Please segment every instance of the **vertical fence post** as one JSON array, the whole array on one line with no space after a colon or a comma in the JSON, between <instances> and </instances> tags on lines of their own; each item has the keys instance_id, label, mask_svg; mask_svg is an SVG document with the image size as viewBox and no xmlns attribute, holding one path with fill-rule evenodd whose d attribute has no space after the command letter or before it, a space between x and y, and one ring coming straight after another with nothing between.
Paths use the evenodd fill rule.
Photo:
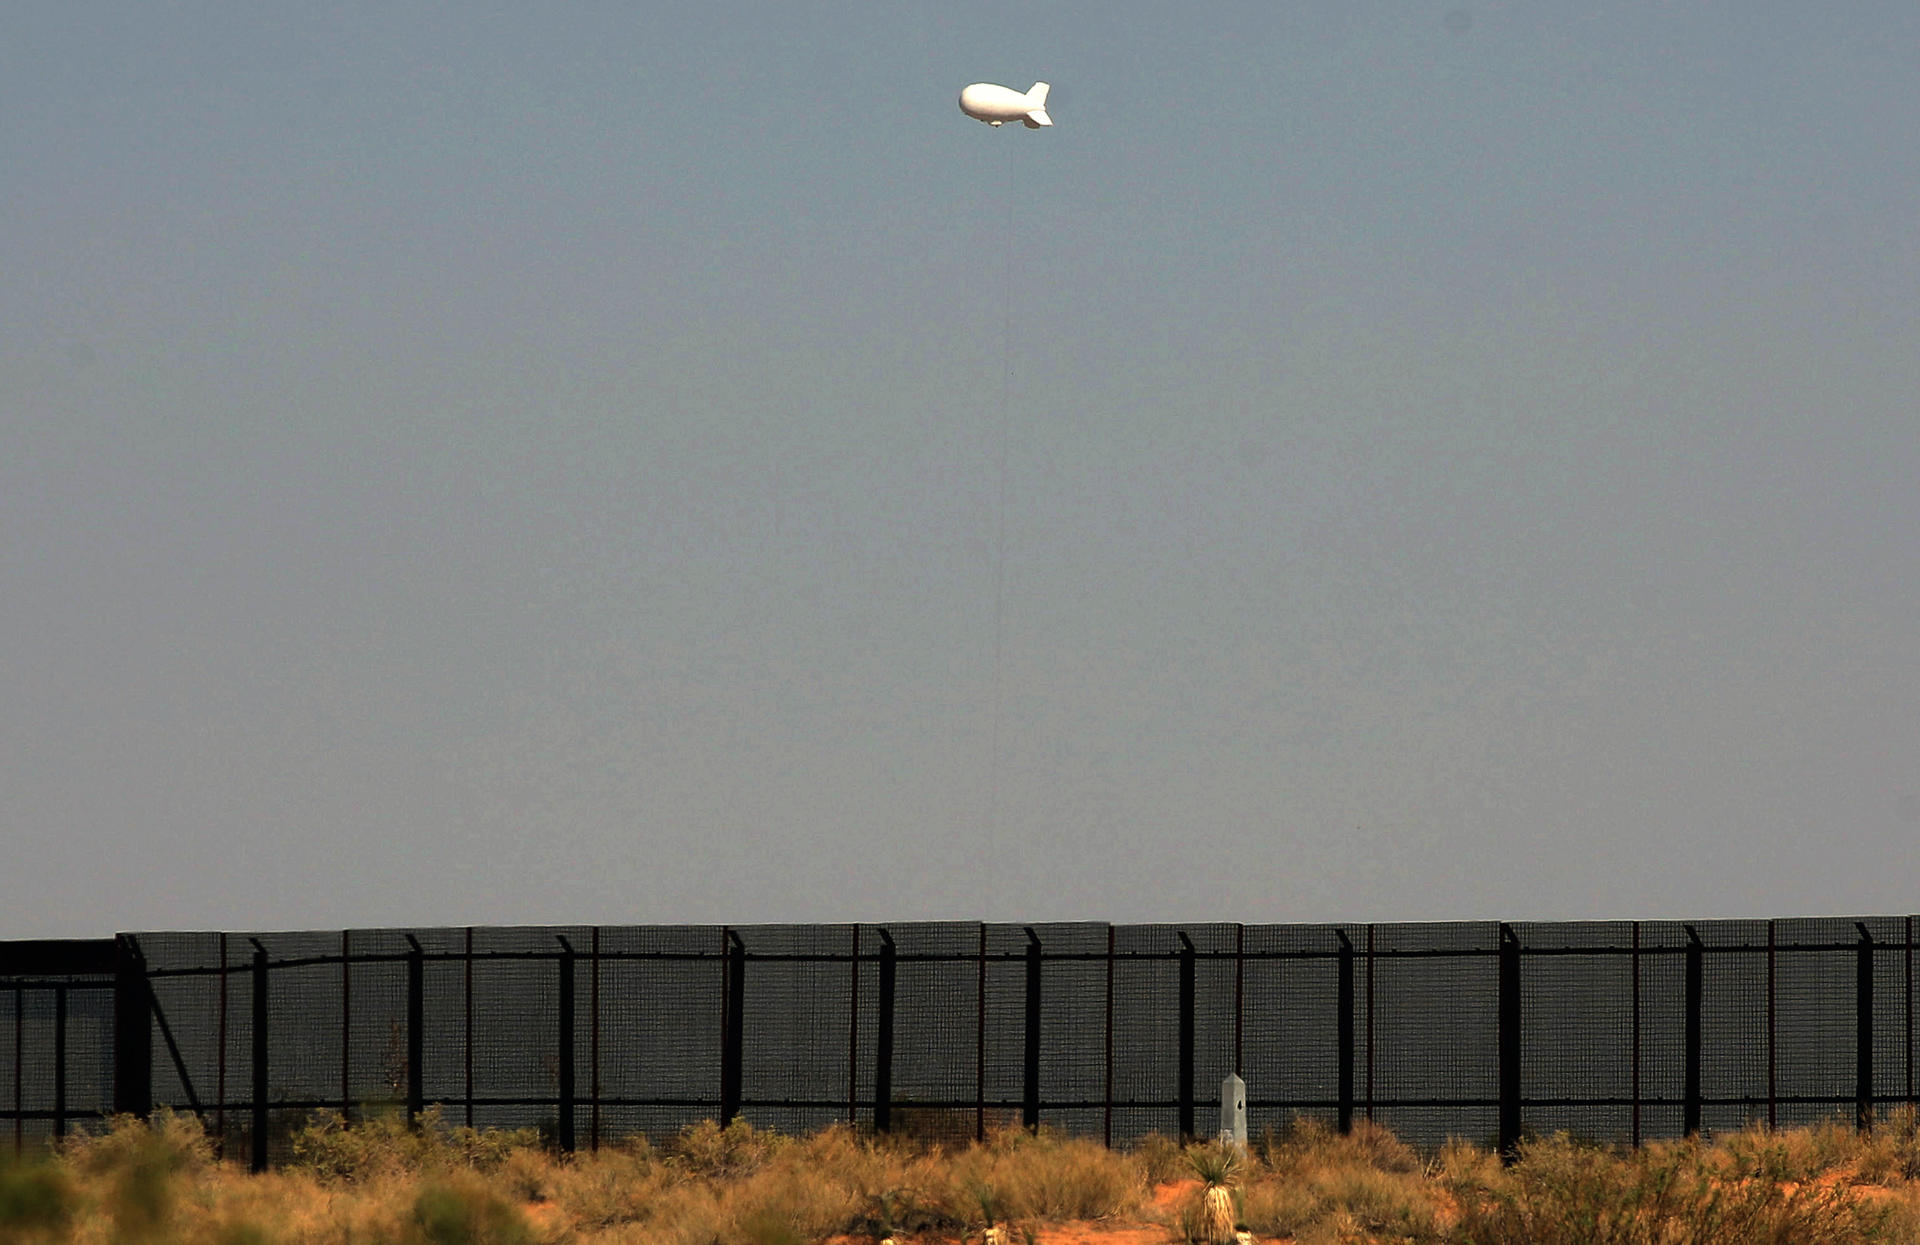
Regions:
<instances>
[{"instance_id":1,"label":"vertical fence post","mask_svg":"<svg viewBox=\"0 0 1920 1245\"><path fill-rule=\"evenodd\" d=\"M119 935L115 944L114 1026L114 1075L113 1108L116 1113L146 1117L152 1110L152 1035L151 1000L144 956L131 935Z\"/></svg>"},{"instance_id":2,"label":"vertical fence post","mask_svg":"<svg viewBox=\"0 0 1920 1245\"><path fill-rule=\"evenodd\" d=\"M1631 1038L1630 1067L1632 1096L1631 1117L1631 1144L1636 1149L1640 1146L1642 1137L1642 1096L1641 1061L1642 1029L1641 973L1641 923L1636 919L1632 924L1632 941L1630 954L1631 1022Z\"/></svg>"},{"instance_id":3,"label":"vertical fence post","mask_svg":"<svg viewBox=\"0 0 1920 1245\"><path fill-rule=\"evenodd\" d=\"M409 1129L417 1128L424 1105L424 951L414 935L406 934L410 949L407 959L407 1003L406 1116Z\"/></svg>"},{"instance_id":4,"label":"vertical fence post","mask_svg":"<svg viewBox=\"0 0 1920 1245\"><path fill-rule=\"evenodd\" d=\"M988 931L983 921L978 929L977 970L977 1007L975 1079L975 1142L985 1142L986 1056L987 994L988 973L987 966Z\"/></svg>"},{"instance_id":5,"label":"vertical fence post","mask_svg":"<svg viewBox=\"0 0 1920 1245\"><path fill-rule=\"evenodd\" d=\"M1498 1119L1499 1149L1503 1162L1511 1163L1517 1157L1522 1128L1521 1109L1521 1030L1520 942L1512 928L1501 922L1498 933L1497 971L1498 981Z\"/></svg>"},{"instance_id":6,"label":"vertical fence post","mask_svg":"<svg viewBox=\"0 0 1920 1245\"><path fill-rule=\"evenodd\" d=\"M66 1123L68 1056L67 1048L68 1018L68 987L65 983L55 986L54 1076L53 1136L57 1139L65 1137Z\"/></svg>"},{"instance_id":7,"label":"vertical fence post","mask_svg":"<svg viewBox=\"0 0 1920 1245\"><path fill-rule=\"evenodd\" d=\"M850 984L848 1043L847 1121L850 1128L857 1122L857 1104L859 1033L860 968L860 926L857 922L852 925L850 968Z\"/></svg>"},{"instance_id":8,"label":"vertical fence post","mask_svg":"<svg viewBox=\"0 0 1920 1245\"><path fill-rule=\"evenodd\" d=\"M1114 1021L1114 962L1116 935L1113 925L1108 923L1106 929L1107 937L1105 973L1103 1100L1103 1143L1110 1148L1112 1144L1113 1101Z\"/></svg>"},{"instance_id":9,"label":"vertical fence post","mask_svg":"<svg viewBox=\"0 0 1920 1245\"><path fill-rule=\"evenodd\" d=\"M1701 1049L1702 1042L1701 1009L1703 990L1703 943L1694 927L1688 924L1685 928L1688 940L1685 956L1684 991L1684 1046L1683 1133L1690 1137L1699 1135L1702 1126Z\"/></svg>"},{"instance_id":10,"label":"vertical fence post","mask_svg":"<svg viewBox=\"0 0 1920 1245\"><path fill-rule=\"evenodd\" d=\"M217 1031L216 1112L217 1152L223 1159L226 1154L227 1137L226 1122L230 961L227 934L223 932L219 936L218 1013Z\"/></svg>"},{"instance_id":11,"label":"vertical fence post","mask_svg":"<svg viewBox=\"0 0 1920 1245\"><path fill-rule=\"evenodd\" d=\"M1025 1024L1023 1062L1023 1127L1030 1131L1038 1132L1040 1109L1040 1063L1042 998L1041 994L1042 946L1033 928L1027 925Z\"/></svg>"},{"instance_id":12,"label":"vertical fence post","mask_svg":"<svg viewBox=\"0 0 1920 1245\"><path fill-rule=\"evenodd\" d=\"M1179 931L1182 947L1178 958L1179 1011L1178 1092L1180 1137L1186 1141L1195 1136L1195 988L1196 950L1186 931Z\"/></svg>"},{"instance_id":13,"label":"vertical fence post","mask_svg":"<svg viewBox=\"0 0 1920 1245\"><path fill-rule=\"evenodd\" d=\"M1236 1076L1244 1073L1244 979L1245 953L1245 924L1236 924L1235 957L1235 976L1234 1005L1235 1009L1234 1064L1233 1071Z\"/></svg>"},{"instance_id":14,"label":"vertical fence post","mask_svg":"<svg viewBox=\"0 0 1920 1245\"><path fill-rule=\"evenodd\" d=\"M882 943L879 957L877 1010L875 1039L874 1126L876 1132L885 1134L891 1130L892 1072L896 962L896 945L890 932L883 927L877 930Z\"/></svg>"},{"instance_id":15,"label":"vertical fence post","mask_svg":"<svg viewBox=\"0 0 1920 1245\"><path fill-rule=\"evenodd\" d=\"M340 936L341 970L340 1051L340 1111L343 1122L351 1118L351 1003L352 995L351 972L351 945L349 931L342 930Z\"/></svg>"},{"instance_id":16,"label":"vertical fence post","mask_svg":"<svg viewBox=\"0 0 1920 1245\"><path fill-rule=\"evenodd\" d=\"M1366 1006L1365 1061L1365 1113L1368 1121L1373 1122L1375 1114L1375 1091L1376 1053L1375 1034L1378 1009L1376 989L1376 924L1370 923L1366 927L1367 933L1365 986Z\"/></svg>"},{"instance_id":17,"label":"vertical fence post","mask_svg":"<svg viewBox=\"0 0 1920 1245\"><path fill-rule=\"evenodd\" d=\"M269 1095L269 968L267 950L255 939L251 979L252 1010L251 1127L251 1170L256 1173L264 1171L268 1165Z\"/></svg>"},{"instance_id":18,"label":"vertical fence post","mask_svg":"<svg viewBox=\"0 0 1920 1245\"><path fill-rule=\"evenodd\" d=\"M601 927L595 924L591 932L590 955L590 1150L596 1154L600 1148L602 1087L600 1057L601 1022L600 1007L601 963Z\"/></svg>"},{"instance_id":19,"label":"vertical fence post","mask_svg":"<svg viewBox=\"0 0 1920 1245\"><path fill-rule=\"evenodd\" d=\"M24 1109L23 1096L24 1074L24 1025L25 991L17 982L13 987L14 1002L13 1065L12 1073L13 1097L12 1105L13 1119L14 1147L16 1154L23 1152L24 1142Z\"/></svg>"},{"instance_id":20,"label":"vertical fence post","mask_svg":"<svg viewBox=\"0 0 1920 1245\"><path fill-rule=\"evenodd\" d=\"M1777 1127L1777 945L1776 921L1769 919L1766 924L1767 930L1767 1077L1768 1125L1770 1129Z\"/></svg>"},{"instance_id":21,"label":"vertical fence post","mask_svg":"<svg viewBox=\"0 0 1920 1245\"><path fill-rule=\"evenodd\" d=\"M1870 1131L1873 1117L1874 1021L1874 942L1864 922L1856 922L1859 938L1856 954L1856 1125L1860 1132Z\"/></svg>"},{"instance_id":22,"label":"vertical fence post","mask_svg":"<svg viewBox=\"0 0 1920 1245\"><path fill-rule=\"evenodd\" d=\"M576 953L565 936L557 936L563 949L558 958L557 1101L556 1140L562 1153L572 1153L576 1148L575 1119L576 1082L575 1051L575 981Z\"/></svg>"},{"instance_id":23,"label":"vertical fence post","mask_svg":"<svg viewBox=\"0 0 1920 1245\"><path fill-rule=\"evenodd\" d=\"M474 1124L473 1022L474 1017L473 960L474 930L470 925L464 929L464 941L462 961L463 975L463 1089L466 1125L471 1128Z\"/></svg>"},{"instance_id":24,"label":"vertical fence post","mask_svg":"<svg viewBox=\"0 0 1920 1245\"><path fill-rule=\"evenodd\" d=\"M1354 1078L1355 1055L1354 996L1354 947L1346 931L1337 927L1334 931L1340 945L1337 957L1336 998L1335 1010L1336 1018L1337 1078L1338 1107L1337 1126L1342 1135L1351 1133L1355 1105Z\"/></svg>"},{"instance_id":25,"label":"vertical fence post","mask_svg":"<svg viewBox=\"0 0 1920 1245\"><path fill-rule=\"evenodd\" d=\"M731 1123L740 1113L743 1090L743 1049L745 954L744 943L737 932L729 928L725 934L728 943L724 981L726 993L724 1011L721 1080L721 1123L723 1127Z\"/></svg>"}]
</instances>

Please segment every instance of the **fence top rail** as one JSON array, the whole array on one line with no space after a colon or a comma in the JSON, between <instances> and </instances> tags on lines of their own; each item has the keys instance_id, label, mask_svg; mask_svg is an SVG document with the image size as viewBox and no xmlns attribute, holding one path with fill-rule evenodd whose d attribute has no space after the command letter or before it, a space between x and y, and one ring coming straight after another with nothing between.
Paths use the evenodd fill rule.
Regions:
<instances>
[{"instance_id":1,"label":"fence top rail","mask_svg":"<svg viewBox=\"0 0 1920 1245\"><path fill-rule=\"evenodd\" d=\"M889 958L898 963L1026 962L1033 954L1032 949L977 951L853 951L788 952L718 949L706 951L583 951L560 947L536 950L357 952L264 959L273 970L335 965L420 962L559 961L569 960L719 963L736 954L756 963L877 964ZM1269 950L1196 949L1085 951L1049 951L1037 943L1042 962L1177 961L1186 958L1209 961L1336 960L1347 957L1376 960L1494 958L1504 953L1501 946L1361 949L1355 948ZM1911 953L1919 943L1856 939L1848 941L1654 945L1532 946L1522 943L1507 949L1523 956L1579 957L1836 953ZM191 977L250 971L256 960L251 954L228 963L146 968L147 978ZM0 987L33 989L64 985L83 988L112 989L112 981L37 980L24 977L0 977Z\"/></svg>"},{"instance_id":2,"label":"fence top rail","mask_svg":"<svg viewBox=\"0 0 1920 1245\"><path fill-rule=\"evenodd\" d=\"M0 977L12 979L48 976L78 977L83 976L111 977L116 972L116 939L94 939L90 940L24 940L0 941Z\"/></svg>"}]
</instances>

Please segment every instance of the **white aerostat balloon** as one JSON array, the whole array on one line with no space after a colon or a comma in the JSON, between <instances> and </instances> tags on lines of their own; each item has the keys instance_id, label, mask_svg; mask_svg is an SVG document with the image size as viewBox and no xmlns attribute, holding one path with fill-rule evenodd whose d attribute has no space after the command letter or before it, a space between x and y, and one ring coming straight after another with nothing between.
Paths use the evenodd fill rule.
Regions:
<instances>
[{"instance_id":1,"label":"white aerostat balloon","mask_svg":"<svg viewBox=\"0 0 1920 1245\"><path fill-rule=\"evenodd\" d=\"M1053 125L1045 107L1050 85L1045 82L1036 82L1030 90L1023 93L1004 86L988 83L975 83L963 88L959 98L959 107L966 114L997 128L1008 121L1019 121L1032 130Z\"/></svg>"}]
</instances>

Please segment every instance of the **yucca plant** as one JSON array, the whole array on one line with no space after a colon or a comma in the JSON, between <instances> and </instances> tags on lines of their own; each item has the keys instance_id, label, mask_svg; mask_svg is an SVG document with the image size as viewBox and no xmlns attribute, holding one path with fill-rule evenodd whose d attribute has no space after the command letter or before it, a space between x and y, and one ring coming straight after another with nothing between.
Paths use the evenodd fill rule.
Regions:
<instances>
[{"instance_id":1,"label":"yucca plant","mask_svg":"<svg viewBox=\"0 0 1920 1245\"><path fill-rule=\"evenodd\" d=\"M1187 1151L1187 1162L1203 1184L1198 1225L1198 1239L1210 1245L1233 1245L1236 1239L1237 1219L1232 1192L1243 1171L1244 1161L1241 1152L1234 1146L1194 1146Z\"/></svg>"},{"instance_id":2,"label":"yucca plant","mask_svg":"<svg viewBox=\"0 0 1920 1245\"><path fill-rule=\"evenodd\" d=\"M984 1225L982 1232L982 1245L1007 1245L1008 1240L1006 1230L999 1225L1005 1213L1004 1200L999 1190L993 1185L983 1182L974 1182L969 1185L968 1192L979 1210L979 1219Z\"/></svg>"},{"instance_id":3,"label":"yucca plant","mask_svg":"<svg viewBox=\"0 0 1920 1245\"><path fill-rule=\"evenodd\" d=\"M879 1245L893 1245L899 1235L904 1231L909 1219L917 1210L917 1192L904 1188L887 1188L868 1195L866 1212L859 1222Z\"/></svg>"}]
</instances>

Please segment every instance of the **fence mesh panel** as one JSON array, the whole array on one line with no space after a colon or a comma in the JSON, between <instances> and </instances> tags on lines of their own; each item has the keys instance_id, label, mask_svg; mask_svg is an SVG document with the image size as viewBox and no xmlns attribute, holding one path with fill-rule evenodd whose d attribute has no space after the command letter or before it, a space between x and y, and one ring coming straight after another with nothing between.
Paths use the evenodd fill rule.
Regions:
<instances>
[{"instance_id":1,"label":"fence mesh panel","mask_svg":"<svg viewBox=\"0 0 1920 1245\"><path fill-rule=\"evenodd\" d=\"M1212 1135L1223 1077L1242 1075L1254 1131L1305 1116L1335 1123L1373 1118L1424 1146L1455 1136L1490 1145L1557 1130L1608 1142L1872 1116L1915 1098L1912 917L1755 921L1390 924L1303 926L908 923L898 925L573 927L148 934L83 946L88 966L137 948L144 970L73 970L76 944L0 944L0 1144L28 1145L103 1121L126 1098L198 1113L229 1155L286 1158L294 1131L321 1109L359 1119L440 1109L448 1123L524 1128L583 1147L639 1133L659 1139L699 1120L735 1114L755 1125L800 1132L840 1120L955 1141L1028 1120L1127 1146L1148 1133Z\"/></svg>"}]
</instances>

